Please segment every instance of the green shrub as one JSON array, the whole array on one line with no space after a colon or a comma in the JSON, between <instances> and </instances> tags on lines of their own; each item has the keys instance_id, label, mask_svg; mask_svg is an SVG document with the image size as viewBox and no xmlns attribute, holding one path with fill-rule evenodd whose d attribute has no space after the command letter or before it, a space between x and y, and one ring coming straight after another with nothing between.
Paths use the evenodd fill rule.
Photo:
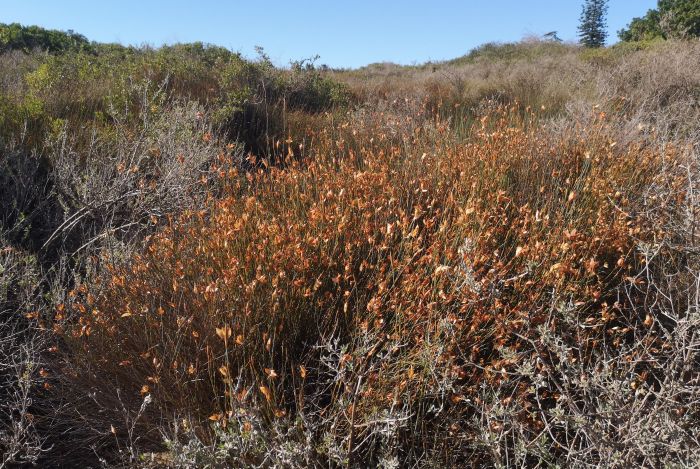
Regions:
<instances>
[{"instance_id":1,"label":"green shrub","mask_svg":"<svg viewBox=\"0 0 700 469\"><path fill-rule=\"evenodd\" d=\"M543 56L553 56L565 54L571 50L572 46L554 41L535 41L537 40L512 43L504 43L490 42L477 47L473 49L466 55L448 62L449 64L458 65L474 63L480 60L487 61L511 61L527 59L531 59Z\"/></svg>"},{"instance_id":2,"label":"green shrub","mask_svg":"<svg viewBox=\"0 0 700 469\"><path fill-rule=\"evenodd\" d=\"M68 51L83 50L87 51L91 50L91 45L85 37L72 31L65 32L56 30L49 30L36 26L23 26L17 23L7 24L0 23L0 54L12 50L21 50L25 52L29 52L35 50L47 51L53 53L60 53Z\"/></svg>"}]
</instances>

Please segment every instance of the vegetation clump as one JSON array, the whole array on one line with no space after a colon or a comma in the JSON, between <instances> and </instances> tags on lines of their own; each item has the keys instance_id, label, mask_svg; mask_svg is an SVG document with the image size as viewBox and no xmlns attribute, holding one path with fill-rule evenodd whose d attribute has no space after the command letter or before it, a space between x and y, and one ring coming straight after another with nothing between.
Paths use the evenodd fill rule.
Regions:
<instances>
[{"instance_id":1,"label":"vegetation clump","mask_svg":"<svg viewBox=\"0 0 700 469\"><path fill-rule=\"evenodd\" d=\"M693 0L659 0L657 9L650 9L642 18L634 18L628 26L617 33L621 41L646 41L659 38L666 39L684 39L700 37L700 4Z\"/></svg>"},{"instance_id":2,"label":"vegetation clump","mask_svg":"<svg viewBox=\"0 0 700 469\"><path fill-rule=\"evenodd\" d=\"M276 68L261 49L256 59L203 43L137 48L74 41L76 46L51 46L24 38L0 55L0 464L165 467L461 467L467 462L481 466L651 467L698 464L700 386L697 381L700 265L697 243L700 66L697 42L674 40L596 48L532 39L512 44L487 44L456 60L408 67L384 63L355 70L333 70L305 60Z\"/></svg>"},{"instance_id":3,"label":"vegetation clump","mask_svg":"<svg viewBox=\"0 0 700 469\"><path fill-rule=\"evenodd\" d=\"M60 53L70 51L87 51L91 50L91 43L83 35L70 31L66 32L55 30L49 30L36 26L23 26L17 23L7 24L0 23L0 53L3 53L14 50L20 50L24 52L30 52L34 50L38 50L53 53Z\"/></svg>"}]
</instances>

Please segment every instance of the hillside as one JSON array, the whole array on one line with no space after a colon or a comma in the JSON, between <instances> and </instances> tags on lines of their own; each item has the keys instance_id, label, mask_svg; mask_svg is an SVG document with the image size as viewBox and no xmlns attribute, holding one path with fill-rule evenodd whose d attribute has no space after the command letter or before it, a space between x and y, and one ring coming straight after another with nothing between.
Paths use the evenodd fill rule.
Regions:
<instances>
[{"instance_id":1,"label":"hillside","mask_svg":"<svg viewBox=\"0 0 700 469\"><path fill-rule=\"evenodd\" d=\"M0 404L0 466L36 464L45 467L456 467L465 466L655 467L700 464L700 382L698 204L700 128L700 43L696 40L658 39L597 49L539 40L484 45L454 60L407 67L386 63L336 71L304 59L280 69L262 50L252 59L220 47L199 43L152 48L93 43L79 34L0 24Z\"/></svg>"}]
</instances>

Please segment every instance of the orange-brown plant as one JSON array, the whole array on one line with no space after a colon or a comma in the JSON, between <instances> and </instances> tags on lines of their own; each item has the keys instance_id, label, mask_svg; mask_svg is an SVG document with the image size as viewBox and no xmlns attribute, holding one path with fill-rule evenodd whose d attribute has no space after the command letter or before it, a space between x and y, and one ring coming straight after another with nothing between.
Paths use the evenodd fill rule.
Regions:
<instances>
[{"instance_id":1,"label":"orange-brown plant","mask_svg":"<svg viewBox=\"0 0 700 469\"><path fill-rule=\"evenodd\" d=\"M541 338L542 328L557 328L562 314L574 314L585 327L563 332L564 339L582 347L576 359L585 362L599 350L616 351L635 338L637 328L650 328L643 290L623 298L620 293L626 282L644 282L635 275L645 267L636 243L665 237L661 224L651 226L642 211L649 186L681 184L660 171L678 157L674 153L632 146L620 149L606 133L606 116L599 116L583 140L575 134L552 137L532 123L533 116L503 109L483 117L466 141L454 138L442 122L403 116L405 126L382 115L363 127L351 117L332 131L318 134L309 158L281 169L262 166L257 172L232 176L225 197L211 200L206 209L187 212L149 240L146 249L124 265L112 265L109 276L73 304L73 322L57 324L75 358L69 375L97 390L95 400L108 409L118 401L137 409L146 394L153 400L143 424L155 430L163 419L184 418L206 437L210 421L225 426L239 421L241 409L257 408L267 422L321 408L332 414L343 401L345 417L335 427L351 460L371 461L371 433L378 410L403 406L420 430L401 433L401 444L427 452L469 453L468 438L451 439L445 435L471 435L468 422L479 414L479 388L485 385L508 388L512 399L526 409L543 400L554 406L558 398L556 382L542 388L523 378L513 379L520 361L537 355L543 369L557 365ZM355 377L329 387L324 380L319 347L333 337L347 346L337 365ZM535 434L546 426L538 414L523 411L519 417ZM452 418L440 420L428 412L430 402L448 406ZM370 349L353 348L363 336L376 338ZM453 380L447 396L439 382L447 377Z\"/></svg>"}]
</instances>

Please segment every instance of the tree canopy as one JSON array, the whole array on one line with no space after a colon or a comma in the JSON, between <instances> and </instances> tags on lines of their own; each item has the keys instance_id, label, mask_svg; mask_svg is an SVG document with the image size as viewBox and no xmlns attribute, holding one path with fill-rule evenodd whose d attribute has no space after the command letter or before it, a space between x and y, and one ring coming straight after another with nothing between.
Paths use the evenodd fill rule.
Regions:
<instances>
[{"instance_id":1,"label":"tree canopy","mask_svg":"<svg viewBox=\"0 0 700 469\"><path fill-rule=\"evenodd\" d=\"M680 39L695 37L700 37L700 0L659 0L657 8L649 10L645 16L634 18L626 29L622 29L617 34L622 41L638 41L649 40L658 38L669 39L675 38Z\"/></svg>"}]
</instances>

